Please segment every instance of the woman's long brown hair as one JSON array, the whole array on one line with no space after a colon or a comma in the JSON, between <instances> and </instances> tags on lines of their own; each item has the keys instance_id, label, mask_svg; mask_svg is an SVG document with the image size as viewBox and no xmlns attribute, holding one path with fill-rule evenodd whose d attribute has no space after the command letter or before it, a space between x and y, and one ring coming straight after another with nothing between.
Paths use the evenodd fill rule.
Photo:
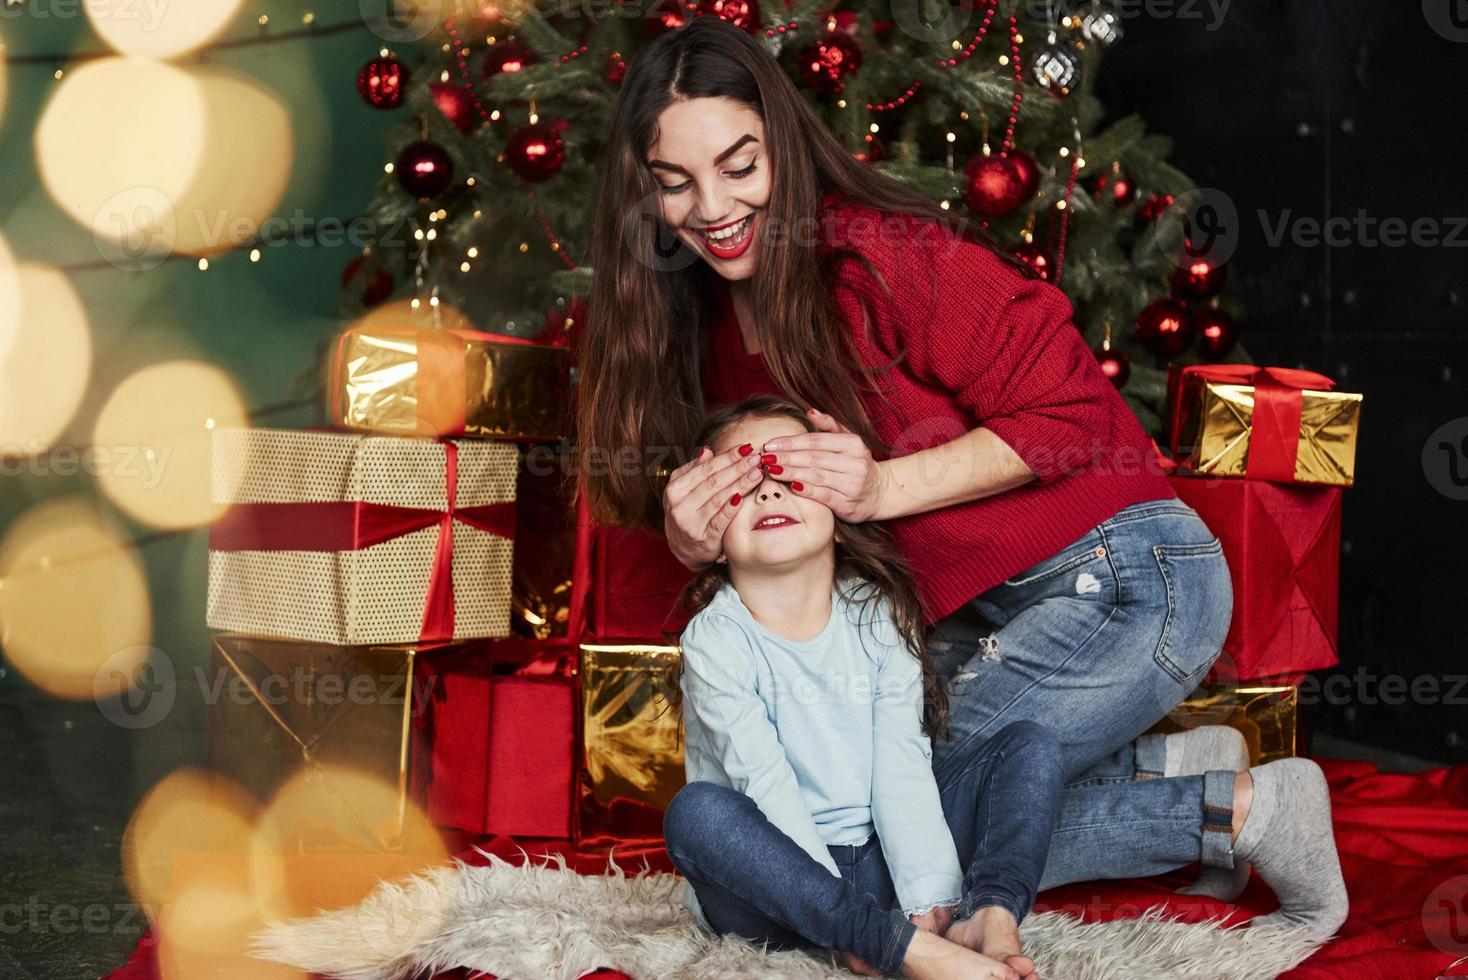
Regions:
<instances>
[{"instance_id":1,"label":"woman's long brown hair","mask_svg":"<svg viewBox=\"0 0 1468 980\"><path fill-rule=\"evenodd\" d=\"M579 488L597 521L663 531L662 493L669 461L688 459L704 406L701 366L714 299L709 278L718 276L661 221L659 185L646 165L660 115L673 101L724 96L751 107L763 120L772 191L760 228L815 229L822 198L830 190L881 212L929 218L969 240L990 245L985 232L918 192L856 160L824 124L773 56L744 31L716 17L699 17L646 43L629 63L608 133L591 246L593 274L581 351L576 416L580 445ZM826 411L862 436L876 453L890 448L877 437L860 397L863 390L876 391L872 371L856 356L855 338L834 304L830 275L844 258L861 261L878 281L882 278L856 249L835 243L823 257L810 236L796 233L777 241L761 240L753 275L758 337L768 371L792 402Z\"/></svg>"},{"instance_id":2,"label":"woman's long brown hair","mask_svg":"<svg viewBox=\"0 0 1468 980\"><path fill-rule=\"evenodd\" d=\"M860 619L869 613L875 618L884 602L889 606L895 625L905 647L921 664L924 691L923 728L930 737L947 738L948 705L945 688L927 653L926 609L888 532L879 523L849 523L836 518L835 577L841 596L858 607ZM810 430L812 426L802 408L783 398L763 394L709 414L697 434L696 445L713 445L725 430L747 418L791 418ZM728 564L710 563L684 589L679 600L690 616L707 607L721 587L730 581ZM681 682L682 664L681 657L665 675L667 697L674 712L681 712Z\"/></svg>"}]
</instances>

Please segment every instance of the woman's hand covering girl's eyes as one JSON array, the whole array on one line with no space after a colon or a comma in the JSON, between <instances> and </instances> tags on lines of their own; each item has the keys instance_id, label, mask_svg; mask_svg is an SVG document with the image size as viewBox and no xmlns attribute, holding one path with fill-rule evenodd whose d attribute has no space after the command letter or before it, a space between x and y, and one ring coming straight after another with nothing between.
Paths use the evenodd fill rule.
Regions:
<instances>
[{"instance_id":1,"label":"woman's hand covering girl's eyes","mask_svg":"<svg viewBox=\"0 0 1468 980\"><path fill-rule=\"evenodd\" d=\"M744 494L761 482L760 456L747 444L716 454L704 446L697 457L674 470L664 490L663 499L665 537L674 556L690 570L697 570L714 561L720 554L724 532L736 512Z\"/></svg>"},{"instance_id":2,"label":"woman's hand covering girl's eyes","mask_svg":"<svg viewBox=\"0 0 1468 980\"><path fill-rule=\"evenodd\" d=\"M767 441L761 450L775 455L777 461L768 470L773 477L791 485L793 492L825 504L839 518L853 524L873 519L880 514L889 487L887 471L873 456L861 437L829 415L812 409L808 415L819 431L780 437Z\"/></svg>"}]
</instances>

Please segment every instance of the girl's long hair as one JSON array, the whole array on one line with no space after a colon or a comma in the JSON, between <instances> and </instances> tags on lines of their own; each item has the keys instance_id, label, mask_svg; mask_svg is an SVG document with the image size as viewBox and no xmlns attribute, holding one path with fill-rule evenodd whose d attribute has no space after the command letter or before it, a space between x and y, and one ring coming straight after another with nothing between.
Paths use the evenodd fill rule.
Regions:
<instances>
[{"instance_id":1,"label":"girl's long hair","mask_svg":"<svg viewBox=\"0 0 1468 980\"><path fill-rule=\"evenodd\" d=\"M663 531L662 490L671 459L688 459L705 405L701 369L717 274L662 223L659 184L645 165L661 113L674 101L724 96L750 107L763 121L772 192L759 228L815 229L823 196L828 190L884 213L927 218L970 240L993 247L986 233L925 195L857 161L822 121L773 56L746 32L716 17L703 16L659 36L638 49L626 72L607 136L590 249L593 273L579 362L576 425L580 446L579 487L596 521ZM881 283L881 276L856 249L836 243L822 256L811 236L797 233L760 242L752 282L758 306L757 328L767 370L790 401L826 411L863 437L876 453L890 448L877 436L861 400L861 390L878 391L856 352L855 339L835 306L829 274L845 259L856 259ZM871 318L870 297L860 297ZM937 275L931 267L911 274Z\"/></svg>"},{"instance_id":2,"label":"girl's long hair","mask_svg":"<svg viewBox=\"0 0 1468 980\"><path fill-rule=\"evenodd\" d=\"M929 736L947 738L948 703L945 689L927 653L926 609L906 569L906 564L885 529L877 523L849 523L836 518L835 577L840 594L858 607L860 619L869 613L875 619L884 603L888 606L902 643L921 664L924 690L923 728ZM724 431L746 418L789 418L798 421L808 430L813 429L803 409L782 397L761 395L711 413L697 434L696 445L713 445ZM728 564L711 563L684 588L679 601L691 617L708 605L722 586L730 581ZM681 682L682 664L681 657L665 675L667 697L674 712L681 712Z\"/></svg>"}]
</instances>

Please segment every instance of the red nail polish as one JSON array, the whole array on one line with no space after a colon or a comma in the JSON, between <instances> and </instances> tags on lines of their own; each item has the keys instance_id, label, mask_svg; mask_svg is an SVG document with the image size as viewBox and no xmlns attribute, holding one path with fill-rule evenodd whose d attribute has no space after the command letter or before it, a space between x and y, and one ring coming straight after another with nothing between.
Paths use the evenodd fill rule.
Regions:
<instances>
[{"instance_id":1,"label":"red nail polish","mask_svg":"<svg viewBox=\"0 0 1468 980\"><path fill-rule=\"evenodd\" d=\"M804 487L800 481L793 481L791 485L794 490L798 492L803 491Z\"/></svg>"},{"instance_id":2,"label":"red nail polish","mask_svg":"<svg viewBox=\"0 0 1468 980\"><path fill-rule=\"evenodd\" d=\"M772 464L766 467L768 472L773 475L779 474L783 472L783 466Z\"/></svg>"},{"instance_id":3,"label":"red nail polish","mask_svg":"<svg viewBox=\"0 0 1468 980\"><path fill-rule=\"evenodd\" d=\"M742 498L739 493L735 493L730 500L730 505L737 506L740 502Z\"/></svg>"},{"instance_id":4,"label":"red nail polish","mask_svg":"<svg viewBox=\"0 0 1468 980\"><path fill-rule=\"evenodd\" d=\"M738 447L739 456L748 456L753 450L752 444L747 443Z\"/></svg>"},{"instance_id":5,"label":"red nail polish","mask_svg":"<svg viewBox=\"0 0 1468 980\"><path fill-rule=\"evenodd\" d=\"M776 456L771 453L766 453L761 455L760 462L765 465L776 463Z\"/></svg>"}]
</instances>

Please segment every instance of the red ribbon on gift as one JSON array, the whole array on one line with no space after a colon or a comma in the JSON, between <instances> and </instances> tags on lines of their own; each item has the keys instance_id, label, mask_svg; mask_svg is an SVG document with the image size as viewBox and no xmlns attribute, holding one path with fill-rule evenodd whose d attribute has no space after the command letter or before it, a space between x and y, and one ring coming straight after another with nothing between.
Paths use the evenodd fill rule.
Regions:
<instances>
[{"instance_id":1,"label":"red ribbon on gift","mask_svg":"<svg viewBox=\"0 0 1468 980\"><path fill-rule=\"evenodd\" d=\"M452 570L452 528L454 519L500 537L513 539L515 531L515 505L514 501L460 508L456 504L458 473L458 445L445 441L447 510L416 508L361 501L328 501L235 503L210 529L210 549L217 551L256 550L357 551L436 524L440 527L419 641L425 643L453 640L455 616Z\"/></svg>"},{"instance_id":2,"label":"red ribbon on gift","mask_svg":"<svg viewBox=\"0 0 1468 980\"><path fill-rule=\"evenodd\" d=\"M1192 376L1208 382L1253 386L1255 390L1246 471L1247 478L1281 482L1294 482L1304 390L1332 390L1335 382L1326 376L1309 370L1239 364L1220 365L1193 365L1182 369L1183 381ZM1175 391L1171 418L1179 419L1186 383L1179 383Z\"/></svg>"}]
</instances>

